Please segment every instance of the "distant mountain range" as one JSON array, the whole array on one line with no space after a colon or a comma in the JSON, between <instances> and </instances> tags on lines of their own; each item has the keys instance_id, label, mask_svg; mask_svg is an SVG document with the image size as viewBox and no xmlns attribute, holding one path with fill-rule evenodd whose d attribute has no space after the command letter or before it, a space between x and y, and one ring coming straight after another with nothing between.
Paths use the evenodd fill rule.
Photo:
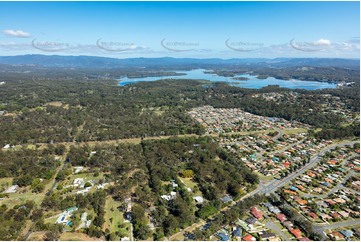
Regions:
<instances>
[{"instance_id":1,"label":"distant mountain range","mask_svg":"<svg viewBox=\"0 0 361 242\"><path fill-rule=\"evenodd\" d=\"M275 68L293 66L304 66L327 67L335 67L359 69L361 60L357 59L320 58L277 58L273 59L259 58L229 59L209 58L211 59L181 58L173 58L169 57L155 58L131 58L121 59L104 57L88 56L72 56L50 55L39 55L33 54L31 55L7 56L0 56L0 64L13 65L34 65L46 67L73 68L103 68L148 67L187 66L194 65L198 67L213 65L251 65L263 67L273 67Z\"/></svg>"}]
</instances>

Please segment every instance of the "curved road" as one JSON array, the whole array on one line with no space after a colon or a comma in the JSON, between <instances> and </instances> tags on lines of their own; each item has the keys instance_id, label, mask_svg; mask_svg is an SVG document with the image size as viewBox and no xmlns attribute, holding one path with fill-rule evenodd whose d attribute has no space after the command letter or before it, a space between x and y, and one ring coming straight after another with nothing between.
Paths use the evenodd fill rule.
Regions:
<instances>
[{"instance_id":1,"label":"curved road","mask_svg":"<svg viewBox=\"0 0 361 242\"><path fill-rule=\"evenodd\" d=\"M330 146L329 146L310 158L310 162L308 163L300 169L290 174L286 177L280 180L275 179L270 182L266 185L262 186L260 190L260 193L265 194L269 194L274 192L280 187L291 181L291 180L304 173L311 168L317 164L317 163L324 154L330 150L338 146L352 145L359 141L345 141L338 144L334 144Z\"/></svg>"}]
</instances>

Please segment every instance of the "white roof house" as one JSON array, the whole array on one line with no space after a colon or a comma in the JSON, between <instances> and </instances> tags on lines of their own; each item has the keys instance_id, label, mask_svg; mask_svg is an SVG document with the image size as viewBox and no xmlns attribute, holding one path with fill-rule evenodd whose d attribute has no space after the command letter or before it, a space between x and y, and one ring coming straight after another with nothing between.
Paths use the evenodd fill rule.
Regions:
<instances>
[{"instance_id":1,"label":"white roof house","mask_svg":"<svg viewBox=\"0 0 361 242\"><path fill-rule=\"evenodd\" d=\"M9 187L4 193L15 193L17 190L19 186L17 185L13 185Z\"/></svg>"},{"instance_id":2,"label":"white roof house","mask_svg":"<svg viewBox=\"0 0 361 242\"><path fill-rule=\"evenodd\" d=\"M74 168L74 174L76 174L83 170L85 168L82 166L77 166L75 167Z\"/></svg>"},{"instance_id":3,"label":"white roof house","mask_svg":"<svg viewBox=\"0 0 361 242\"><path fill-rule=\"evenodd\" d=\"M203 197L199 196L196 196L192 198L198 203L203 203L204 201Z\"/></svg>"},{"instance_id":4,"label":"white roof house","mask_svg":"<svg viewBox=\"0 0 361 242\"><path fill-rule=\"evenodd\" d=\"M80 186L84 183L84 179L82 178L76 178L73 183L74 187L76 187Z\"/></svg>"}]
</instances>

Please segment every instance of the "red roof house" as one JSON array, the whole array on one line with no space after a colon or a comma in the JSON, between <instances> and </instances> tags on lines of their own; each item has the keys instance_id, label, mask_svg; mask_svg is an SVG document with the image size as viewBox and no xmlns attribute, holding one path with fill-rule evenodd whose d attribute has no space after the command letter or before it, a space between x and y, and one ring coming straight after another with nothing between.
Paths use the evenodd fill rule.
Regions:
<instances>
[{"instance_id":1,"label":"red roof house","mask_svg":"<svg viewBox=\"0 0 361 242\"><path fill-rule=\"evenodd\" d=\"M262 219L263 217L263 216L262 212L255 207L252 207L250 210L252 215L256 218L258 219Z\"/></svg>"},{"instance_id":2,"label":"red roof house","mask_svg":"<svg viewBox=\"0 0 361 242\"><path fill-rule=\"evenodd\" d=\"M300 229L290 229L290 231L297 239L302 238L302 231L301 233Z\"/></svg>"},{"instance_id":3,"label":"red roof house","mask_svg":"<svg viewBox=\"0 0 361 242\"><path fill-rule=\"evenodd\" d=\"M310 212L308 215L314 219L317 219L318 217L318 215L313 212Z\"/></svg>"},{"instance_id":4,"label":"red roof house","mask_svg":"<svg viewBox=\"0 0 361 242\"><path fill-rule=\"evenodd\" d=\"M284 214L280 213L279 212L276 216L279 221L283 222L287 220L286 216Z\"/></svg>"},{"instance_id":5,"label":"red roof house","mask_svg":"<svg viewBox=\"0 0 361 242\"><path fill-rule=\"evenodd\" d=\"M256 238L249 234L245 235L242 239L244 241L256 241Z\"/></svg>"}]
</instances>

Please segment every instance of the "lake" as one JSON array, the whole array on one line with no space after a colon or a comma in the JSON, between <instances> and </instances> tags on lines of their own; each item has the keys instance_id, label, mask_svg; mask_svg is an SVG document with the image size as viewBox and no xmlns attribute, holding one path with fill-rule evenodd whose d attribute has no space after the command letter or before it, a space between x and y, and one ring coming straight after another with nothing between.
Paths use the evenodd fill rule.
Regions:
<instances>
[{"instance_id":1,"label":"lake","mask_svg":"<svg viewBox=\"0 0 361 242\"><path fill-rule=\"evenodd\" d=\"M293 89L301 89L312 90L328 88L335 88L336 84L324 82L311 81L291 80L283 80L271 77L264 79L259 79L255 76L247 74L237 75L233 77L244 77L249 79L247 80L236 80L231 77L226 77L215 75L217 74L204 73L205 69L194 69L196 70L184 71L180 71L176 73L183 73L186 75L170 76L147 77L139 78L133 78L123 77L119 79L119 86L123 86L139 82L147 82L159 80L164 79L187 79L208 80L212 82L225 82L232 86L237 86L237 87L258 89L270 85L278 85L281 87Z\"/></svg>"}]
</instances>

